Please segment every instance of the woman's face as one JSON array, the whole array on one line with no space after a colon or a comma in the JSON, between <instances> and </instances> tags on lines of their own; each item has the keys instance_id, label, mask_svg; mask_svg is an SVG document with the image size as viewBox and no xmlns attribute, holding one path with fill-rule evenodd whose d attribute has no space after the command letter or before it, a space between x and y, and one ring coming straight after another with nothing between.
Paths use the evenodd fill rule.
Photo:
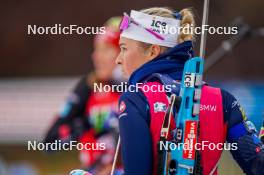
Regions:
<instances>
[{"instance_id":1,"label":"woman's face","mask_svg":"<svg viewBox=\"0 0 264 175\"><path fill-rule=\"evenodd\" d=\"M121 37L119 42L120 48L120 52L117 58L116 59L116 64L120 64L122 67L122 71L127 79L131 74L142 65L151 59L149 59L149 54L147 54L146 49L144 49L140 43L140 42L130 39L122 37Z\"/></svg>"},{"instance_id":2,"label":"woman's face","mask_svg":"<svg viewBox=\"0 0 264 175\"><path fill-rule=\"evenodd\" d=\"M116 66L115 64L115 60L119 52L119 49L110 44L109 44L106 42L100 41L96 41L94 44L94 50L92 54L92 58L95 70L95 73L98 78L105 81L111 79L112 77L112 73L113 71Z\"/></svg>"}]
</instances>

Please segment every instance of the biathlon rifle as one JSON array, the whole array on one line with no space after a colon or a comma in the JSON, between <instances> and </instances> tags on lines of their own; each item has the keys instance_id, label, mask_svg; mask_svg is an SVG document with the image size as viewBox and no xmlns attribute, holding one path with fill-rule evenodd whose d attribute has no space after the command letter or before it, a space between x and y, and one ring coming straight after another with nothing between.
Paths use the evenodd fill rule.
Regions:
<instances>
[{"instance_id":1,"label":"biathlon rifle","mask_svg":"<svg viewBox=\"0 0 264 175\"><path fill-rule=\"evenodd\" d=\"M203 83L202 78L204 66L204 62L206 39L206 32L202 32L201 39L200 52L200 56L192 58L185 63L182 79L180 93L181 101L179 110L178 115L175 116L176 128L176 134L174 142L167 142L166 140L167 134L163 133L168 133L169 123L164 122L162 127L160 140L166 141L168 145L176 143L178 149L170 150L159 150L159 156L158 175L189 175L193 174L198 175L202 172L200 165L200 155L198 151L196 151L194 145L198 142L199 132L199 116L200 108L201 88ZM202 25L207 25L209 6L209 0L204 0L203 18ZM168 108L166 114L171 113L175 99L175 95L171 95L170 104ZM170 114L169 119L166 121L170 121ZM164 123L167 125L164 128Z\"/></svg>"}]
</instances>

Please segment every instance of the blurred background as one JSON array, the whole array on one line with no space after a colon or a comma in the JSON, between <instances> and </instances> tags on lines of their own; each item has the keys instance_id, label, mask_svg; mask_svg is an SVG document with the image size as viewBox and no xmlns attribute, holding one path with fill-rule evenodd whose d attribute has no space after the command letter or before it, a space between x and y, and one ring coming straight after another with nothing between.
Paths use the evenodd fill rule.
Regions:
<instances>
[{"instance_id":1,"label":"blurred background","mask_svg":"<svg viewBox=\"0 0 264 175\"><path fill-rule=\"evenodd\" d=\"M81 26L101 26L109 17L120 15L133 9L138 10L144 8L156 6L168 6L178 10L187 7L192 7L196 13L197 25L201 24L203 0L155 0L147 1L137 0L87 1L83 0L71 1L47 1L39 0L13 1L1 1L0 8L0 18L1 22L0 33L0 175L65 175L72 169L79 167L78 154L74 151L70 151L49 155L39 151L27 151L26 144L28 140L41 140L54 118L54 114L58 111L72 88L80 77L87 74L93 69L90 57L93 49L93 35L27 35L27 25L53 26L58 23L67 26L73 24ZM220 1L210 0L209 24L213 26L229 26L236 19L235 24L239 24L243 31L236 37L229 35L207 35L206 62L211 60L220 59L205 72L205 80L210 84L220 86L235 95L245 110L248 116L259 129L263 119L264 107L264 60L263 56L264 42L264 1L258 0L245 1L237 0L224 0ZM225 152L221 165L220 174L238 175L243 174L229 154ZM195 43L196 55L199 55L199 36L197 36L197 42ZM231 41L228 46L235 46L227 50L226 40ZM237 17L241 17L238 21Z\"/></svg>"}]
</instances>

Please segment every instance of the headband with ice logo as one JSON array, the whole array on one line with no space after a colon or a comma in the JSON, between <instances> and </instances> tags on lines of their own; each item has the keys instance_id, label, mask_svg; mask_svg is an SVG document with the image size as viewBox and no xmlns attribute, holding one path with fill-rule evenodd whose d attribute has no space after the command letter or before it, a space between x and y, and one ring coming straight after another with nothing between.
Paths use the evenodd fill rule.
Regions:
<instances>
[{"instance_id":1,"label":"headband with ice logo","mask_svg":"<svg viewBox=\"0 0 264 175\"><path fill-rule=\"evenodd\" d=\"M132 10L129 17L127 14L125 14L120 25L120 30L122 31L121 36L127 38L151 44L156 44L162 46L169 47L173 47L178 44L177 43L178 35L177 30L179 26L180 28L180 20L178 19L168 18L157 16L146 14L138 11ZM175 30L170 30L173 29Z\"/></svg>"}]
</instances>

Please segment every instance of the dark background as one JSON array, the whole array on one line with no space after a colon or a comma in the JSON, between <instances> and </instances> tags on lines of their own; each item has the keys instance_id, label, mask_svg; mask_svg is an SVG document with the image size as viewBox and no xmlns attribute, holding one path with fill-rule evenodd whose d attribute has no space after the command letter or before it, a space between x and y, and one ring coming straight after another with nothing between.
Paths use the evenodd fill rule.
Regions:
<instances>
[{"instance_id":1,"label":"dark background","mask_svg":"<svg viewBox=\"0 0 264 175\"><path fill-rule=\"evenodd\" d=\"M132 9L138 10L149 7L158 6L168 6L178 10L187 7L193 7L195 12L198 25L201 24L203 0L189 0L185 1L181 0L142 0L130 1L126 0L98 1L81 0L75 1L35 1L31 0L21 1L12 1L2 1L0 7L0 18L1 22L0 33L0 77L21 77L72 76L84 74L90 71L92 67L90 56L93 48L92 35L27 35L27 25L53 26L58 23L67 26L73 24L81 26L102 26L107 19L112 16L121 15L124 11L128 12ZM264 71L264 60L262 55L264 37L246 38L230 53L223 58L220 62L210 69L206 77L209 79L219 78L238 79L263 79ZM213 26L227 26L229 22L238 16L242 16L247 23L253 28L264 27L264 12L263 14L264 1L260 0L253 0L249 1L243 0L219 0L210 2L209 24ZM208 35L207 46L207 56L220 45L221 41L230 37L227 35ZM195 47L199 46L198 40Z\"/></svg>"}]
</instances>

